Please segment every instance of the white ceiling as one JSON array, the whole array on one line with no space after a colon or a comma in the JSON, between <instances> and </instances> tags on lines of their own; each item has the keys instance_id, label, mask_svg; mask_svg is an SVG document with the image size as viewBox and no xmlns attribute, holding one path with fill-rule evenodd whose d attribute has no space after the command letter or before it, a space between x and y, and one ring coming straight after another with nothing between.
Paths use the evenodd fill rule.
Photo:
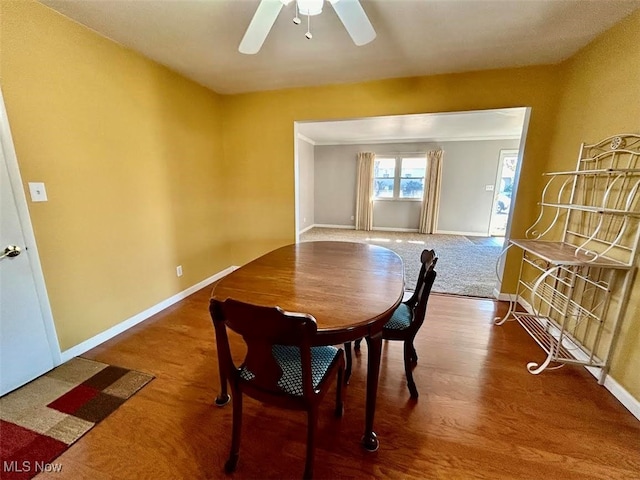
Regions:
<instances>
[{"instance_id":1,"label":"white ceiling","mask_svg":"<svg viewBox=\"0 0 640 480\"><path fill-rule=\"evenodd\" d=\"M525 118L526 108L512 108L469 112L387 116L335 121L311 122L297 122L299 136L315 145L358 144L459 141L505 139L518 139L521 135Z\"/></svg>"},{"instance_id":2,"label":"white ceiling","mask_svg":"<svg viewBox=\"0 0 640 480\"><path fill-rule=\"evenodd\" d=\"M103 35L146 56L219 93L227 94L302 86L355 82L385 78L403 77L557 63L569 57L599 34L640 7L640 0L362 0L362 4L377 33L377 38L367 45L356 48L331 7L326 4L321 15L312 18L313 40L304 39L305 27L293 25L294 5L283 8L262 49L257 55L243 55L238 52L238 46L259 2L255 0L42 0L41 2Z\"/></svg>"}]
</instances>

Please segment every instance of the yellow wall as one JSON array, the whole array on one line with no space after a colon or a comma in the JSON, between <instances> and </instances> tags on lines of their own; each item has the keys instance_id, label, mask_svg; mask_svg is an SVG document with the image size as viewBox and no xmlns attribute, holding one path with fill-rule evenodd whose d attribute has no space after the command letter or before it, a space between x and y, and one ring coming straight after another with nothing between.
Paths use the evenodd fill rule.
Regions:
<instances>
[{"instance_id":1,"label":"yellow wall","mask_svg":"<svg viewBox=\"0 0 640 480\"><path fill-rule=\"evenodd\" d=\"M518 195L513 230L520 236L531 222L541 179L542 165L546 159L559 96L557 68L550 66L389 80L357 84L296 89L229 96L224 98L226 179L231 186L228 191L236 213L243 221L231 224L232 261L240 265L268 249L294 240L293 122L297 120L337 119L380 115L459 111L528 106L532 107L530 126ZM508 277L513 283L513 273Z\"/></svg>"},{"instance_id":2,"label":"yellow wall","mask_svg":"<svg viewBox=\"0 0 640 480\"><path fill-rule=\"evenodd\" d=\"M222 153L220 96L74 23L38 3L29 1L1 2L1 83L23 181L44 181L50 201L29 205L61 349L68 349L229 266L222 228ZM181 263L185 276L177 278L175 268Z\"/></svg>"},{"instance_id":3,"label":"yellow wall","mask_svg":"<svg viewBox=\"0 0 640 480\"><path fill-rule=\"evenodd\" d=\"M640 133L640 10L598 38L562 65L562 73L564 77L563 94L554 128L552 147L546 169L550 171L571 170L575 168L578 153L581 142L594 143L609 136L621 133ZM611 376L636 398L640 400L640 314L640 283L636 282L632 288L632 296L622 327L622 333L613 359Z\"/></svg>"}]
</instances>

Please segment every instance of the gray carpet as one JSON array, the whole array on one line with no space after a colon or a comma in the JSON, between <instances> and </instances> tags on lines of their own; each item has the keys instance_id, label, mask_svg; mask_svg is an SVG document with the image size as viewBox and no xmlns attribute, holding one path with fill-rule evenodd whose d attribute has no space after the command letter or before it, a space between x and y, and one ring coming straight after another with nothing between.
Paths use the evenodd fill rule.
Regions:
<instances>
[{"instance_id":1,"label":"gray carpet","mask_svg":"<svg viewBox=\"0 0 640 480\"><path fill-rule=\"evenodd\" d=\"M423 249L434 249L439 258L436 270L438 274L433 288L434 292L489 298L493 298L493 293L497 280L495 271L496 261L503 248L490 239L472 239L459 235L424 234L399 232L373 231L367 232L343 229L321 228L315 227L300 235L301 242L326 240L337 241L350 241L374 244L386 247L401 255L404 263L406 289L414 289L420 267L420 255Z\"/></svg>"}]
</instances>

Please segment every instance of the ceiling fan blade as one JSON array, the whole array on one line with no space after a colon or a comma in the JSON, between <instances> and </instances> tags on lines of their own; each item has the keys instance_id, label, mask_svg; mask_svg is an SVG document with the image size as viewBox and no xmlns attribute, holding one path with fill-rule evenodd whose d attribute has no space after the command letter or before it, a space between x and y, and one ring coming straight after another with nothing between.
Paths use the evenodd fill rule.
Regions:
<instances>
[{"instance_id":1,"label":"ceiling fan blade","mask_svg":"<svg viewBox=\"0 0 640 480\"><path fill-rule=\"evenodd\" d=\"M268 34L276 20L283 6L282 0L261 0L261 1L251 21L239 46L239 51L244 54L256 54L261 48Z\"/></svg>"},{"instance_id":2,"label":"ceiling fan blade","mask_svg":"<svg viewBox=\"0 0 640 480\"><path fill-rule=\"evenodd\" d=\"M376 33L363 8L358 0L329 0L337 15L354 42L357 46L361 46L370 42L376 37Z\"/></svg>"}]
</instances>

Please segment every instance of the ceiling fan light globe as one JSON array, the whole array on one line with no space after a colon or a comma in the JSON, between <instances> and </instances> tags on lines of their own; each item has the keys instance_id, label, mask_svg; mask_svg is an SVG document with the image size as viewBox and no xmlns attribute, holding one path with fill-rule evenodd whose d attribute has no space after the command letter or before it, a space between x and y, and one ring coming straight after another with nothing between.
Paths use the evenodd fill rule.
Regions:
<instances>
[{"instance_id":1,"label":"ceiling fan light globe","mask_svg":"<svg viewBox=\"0 0 640 480\"><path fill-rule=\"evenodd\" d=\"M324 0L297 0L298 9L299 13L304 15L311 16L318 15L322 12L322 8Z\"/></svg>"}]
</instances>

